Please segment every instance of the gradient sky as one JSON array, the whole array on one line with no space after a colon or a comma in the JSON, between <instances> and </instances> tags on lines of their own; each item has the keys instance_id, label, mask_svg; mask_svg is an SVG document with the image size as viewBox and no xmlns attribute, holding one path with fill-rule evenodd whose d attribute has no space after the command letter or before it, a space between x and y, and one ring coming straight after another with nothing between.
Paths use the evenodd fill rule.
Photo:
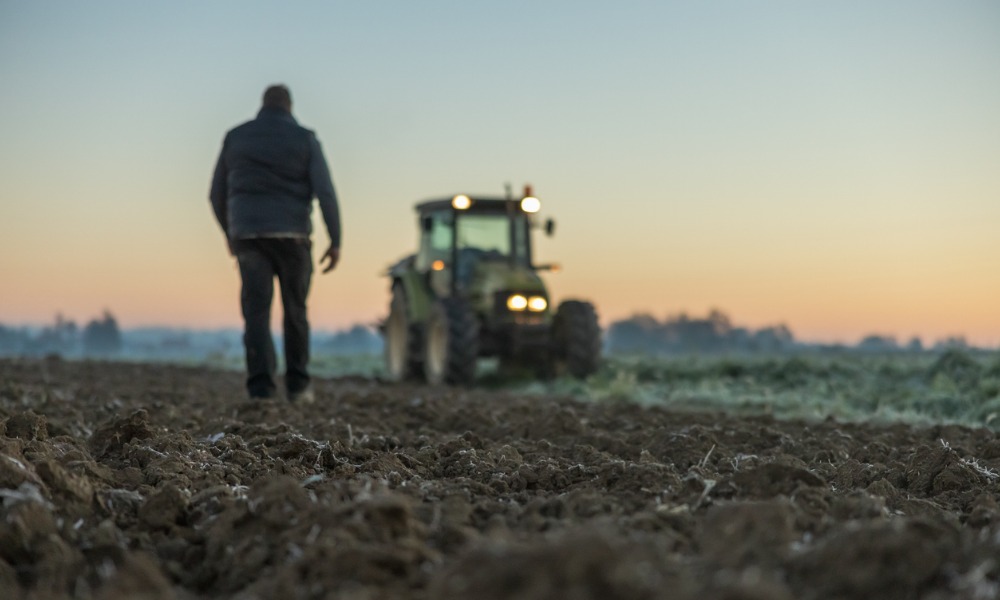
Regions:
<instances>
[{"instance_id":1,"label":"gradient sky","mask_svg":"<svg viewBox=\"0 0 1000 600\"><path fill-rule=\"evenodd\" d=\"M709 2L168 2L0 2L0 323L49 323L57 311L83 322L109 307L124 325L239 326L238 276L206 199L211 175L225 130L254 116L265 86L282 81L291 88L298 121L317 131L331 166L345 224L342 264L333 274L314 278L310 307L314 328L327 329L384 317L388 298L384 269L416 244L413 202L460 192L502 194L504 183L531 184L558 225L556 237L539 241L541 261L560 261L564 271L549 277L555 296L594 300L605 323L638 312L704 314L714 306L752 327L786 322L800 340L855 341L868 332L934 340L955 333L977 343L1000 346L1000 2L987 1ZM320 226L315 246L328 241Z\"/></svg>"}]
</instances>

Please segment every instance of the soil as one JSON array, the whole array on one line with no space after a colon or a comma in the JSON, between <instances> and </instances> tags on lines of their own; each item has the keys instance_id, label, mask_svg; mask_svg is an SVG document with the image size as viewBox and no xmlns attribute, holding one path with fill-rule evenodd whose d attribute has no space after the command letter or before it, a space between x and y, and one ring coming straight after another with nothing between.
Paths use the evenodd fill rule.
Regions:
<instances>
[{"instance_id":1,"label":"soil","mask_svg":"<svg viewBox=\"0 0 1000 600\"><path fill-rule=\"evenodd\" d=\"M681 599L994 598L1000 595L1000 441L989 429L787 421L704 412L675 412L623 403L582 403L566 397L525 396L499 391L439 388L348 378L315 381L317 403L303 407L278 399L253 403L243 398L241 374L195 368L40 359L0 361L0 598L274 598Z\"/></svg>"}]
</instances>

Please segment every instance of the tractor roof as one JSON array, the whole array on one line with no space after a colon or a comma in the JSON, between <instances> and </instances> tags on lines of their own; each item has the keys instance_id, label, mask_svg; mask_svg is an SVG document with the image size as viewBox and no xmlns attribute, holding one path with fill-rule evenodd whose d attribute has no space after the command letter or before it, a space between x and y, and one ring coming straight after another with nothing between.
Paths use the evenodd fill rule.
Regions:
<instances>
[{"instance_id":1,"label":"tractor roof","mask_svg":"<svg viewBox=\"0 0 1000 600\"><path fill-rule=\"evenodd\" d=\"M495 212L506 211L508 207L517 208L521 198L509 200L499 197L475 196L469 196L472 205L463 212ZM420 214L424 214L444 210L452 210L453 197L427 200L417 204L415 208Z\"/></svg>"}]
</instances>

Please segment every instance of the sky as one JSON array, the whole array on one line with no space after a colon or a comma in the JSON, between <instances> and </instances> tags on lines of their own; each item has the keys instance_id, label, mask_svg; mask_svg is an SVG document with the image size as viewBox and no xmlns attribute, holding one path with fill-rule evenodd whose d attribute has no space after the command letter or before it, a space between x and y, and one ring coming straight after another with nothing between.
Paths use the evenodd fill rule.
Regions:
<instances>
[{"instance_id":1,"label":"sky","mask_svg":"<svg viewBox=\"0 0 1000 600\"><path fill-rule=\"evenodd\" d=\"M558 262L563 270L547 277L554 297L593 300L605 325L636 313L702 315L717 307L750 328L785 323L803 341L855 342L867 333L933 340L958 334L977 344L1000 347L1000 2L984 1L705 2L469 1L301 2L172 1L163 3L0 0L0 324L47 323L58 313L83 323L109 308L123 326L240 327L238 274L206 197L225 131L255 116L263 89L274 82L289 85L298 122L317 131L340 199L344 234L341 264L331 275L315 275L309 305L314 330L377 322L388 312L387 266L416 247L415 202L460 193L500 195L529 183L558 227L555 236L537 240L539 262ZM314 255L328 240L317 213Z\"/></svg>"}]
</instances>

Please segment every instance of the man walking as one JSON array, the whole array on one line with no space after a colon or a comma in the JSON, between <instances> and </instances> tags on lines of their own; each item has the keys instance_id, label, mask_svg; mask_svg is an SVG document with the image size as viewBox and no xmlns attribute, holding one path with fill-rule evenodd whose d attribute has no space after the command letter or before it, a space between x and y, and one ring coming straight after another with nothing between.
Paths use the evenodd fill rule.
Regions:
<instances>
[{"instance_id":1,"label":"man walking","mask_svg":"<svg viewBox=\"0 0 1000 600\"><path fill-rule=\"evenodd\" d=\"M276 357L270 329L270 310L273 296L274 278L278 279L284 312L283 325L286 366L285 386L288 399L297 403L313 402L313 394L308 371L309 353L309 327L306 304L313 270L310 235L313 197L317 198L331 242L320 261L325 274L338 264L340 249L340 224L338 203L327 164L316 136L312 131L300 126L292 116L290 91L283 85L273 85L264 91L263 104L256 118L232 129L226 135L213 177L210 198L215 215L226 236L231 254L237 258L242 281L241 304L245 324L244 343L248 375L246 384L250 398L266 398L275 396Z\"/></svg>"}]
</instances>

